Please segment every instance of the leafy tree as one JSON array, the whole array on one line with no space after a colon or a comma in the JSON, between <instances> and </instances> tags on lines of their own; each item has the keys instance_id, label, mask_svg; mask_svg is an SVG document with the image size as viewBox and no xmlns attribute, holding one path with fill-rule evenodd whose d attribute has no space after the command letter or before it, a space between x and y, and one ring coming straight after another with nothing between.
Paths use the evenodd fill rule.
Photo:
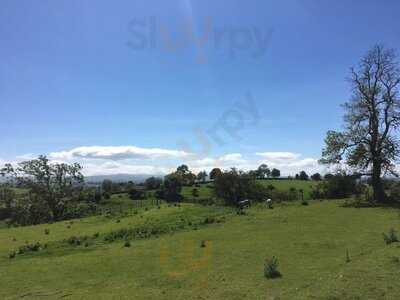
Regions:
<instances>
[{"instance_id":1,"label":"leafy tree","mask_svg":"<svg viewBox=\"0 0 400 300\"><path fill-rule=\"evenodd\" d=\"M196 178L197 178L195 174L194 174L189 170L188 166L183 164L184 165L179 166L176 171L175 174L180 177L180 180L183 185L188 186L192 186L195 182Z\"/></svg>"},{"instance_id":2,"label":"leafy tree","mask_svg":"<svg viewBox=\"0 0 400 300\"><path fill-rule=\"evenodd\" d=\"M266 189L252 177L245 173L232 168L229 172L224 172L215 179L215 192L217 196L225 200L225 203L229 205L236 205L240 201L245 199L256 200L261 200L265 197L266 193Z\"/></svg>"},{"instance_id":3,"label":"leafy tree","mask_svg":"<svg viewBox=\"0 0 400 300\"><path fill-rule=\"evenodd\" d=\"M265 164L263 164L259 166L257 170L258 178L260 178L261 179L270 177L271 173L271 172L267 165Z\"/></svg>"},{"instance_id":4,"label":"leafy tree","mask_svg":"<svg viewBox=\"0 0 400 300\"><path fill-rule=\"evenodd\" d=\"M203 183L206 181L207 177L207 173L206 171L202 171L198 173L197 178L198 180L203 182Z\"/></svg>"},{"instance_id":5,"label":"leafy tree","mask_svg":"<svg viewBox=\"0 0 400 300\"><path fill-rule=\"evenodd\" d=\"M173 202L180 201L181 199L181 192L183 183L182 182L182 175L177 172L176 172L166 176L164 180L163 191L163 197L168 201Z\"/></svg>"},{"instance_id":6,"label":"leafy tree","mask_svg":"<svg viewBox=\"0 0 400 300\"><path fill-rule=\"evenodd\" d=\"M128 193L131 200L140 200L145 198L145 192L135 187L132 188L130 188L129 193Z\"/></svg>"},{"instance_id":7,"label":"leafy tree","mask_svg":"<svg viewBox=\"0 0 400 300\"><path fill-rule=\"evenodd\" d=\"M100 189L96 189L95 193L94 194L94 198L93 198L95 203L100 203L102 199L102 194Z\"/></svg>"},{"instance_id":8,"label":"leafy tree","mask_svg":"<svg viewBox=\"0 0 400 300\"><path fill-rule=\"evenodd\" d=\"M348 175L345 173L339 173L329 177L329 178L323 181L315 188L319 193L318 197L321 197L331 199L335 199L346 198L354 194L357 190L357 183L356 179L360 177L352 175Z\"/></svg>"},{"instance_id":9,"label":"leafy tree","mask_svg":"<svg viewBox=\"0 0 400 300\"><path fill-rule=\"evenodd\" d=\"M106 179L104 181L103 179L102 186L103 192L106 193L111 194L113 191L113 184L112 180Z\"/></svg>"},{"instance_id":10,"label":"leafy tree","mask_svg":"<svg viewBox=\"0 0 400 300\"><path fill-rule=\"evenodd\" d=\"M199 192L197 188L193 188L195 189L192 189L192 196L197 197L199 197Z\"/></svg>"},{"instance_id":11,"label":"leafy tree","mask_svg":"<svg viewBox=\"0 0 400 300\"><path fill-rule=\"evenodd\" d=\"M3 207L8 210L10 210L14 201L16 197L15 192L10 188L8 184L1 184L0 187L0 208Z\"/></svg>"},{"instance_id":12,"label":"leafy tree","mask_svg":"<svg viewBox=\"0 0 400 300\"><path fill-rule=\"evenodd\" d=\"M159 178L154 177L150 177L145 180L145 185L147 190L150 190L159 189L162 183L162 180Z\"/></svg>"},{"instance_id":13,"label":"leafy tree","mask_svg":"<svg viewBox=\"0 0 400 300\"><path fill-rule=\"evenodd\" d=\"M383 202L387 200L382 183L382 176L387 173L397 175L395 171L395 163L399 156L399 141L395 131L400 126L400 102L398 96L398 87L400 83L400 71L395 51L386 49L382 46L376 45L361 60L358 66L351 69L350 81L352 89L352 95L351 100L345 103L344 130L340 132L336 131L328 131L325 141L326 145L322 153L321 163L334 164L344 162L358 172L370 176L373 190L373 196L376 201Z\"/></svg>"},{"instance_id":14,"label":"leafy tree","mask_svg":"<svg viewBox=\"0 0 400 300\"><path fill-rule=\"evenodd\" d=\"M77 199L82 189L84 178L81 172L82 168L79 164L51 164L45 156L39 156L38 159L23 162L14 168L11 164L7 164L1 171L1 175L13 178L18 184L23 186L29 190L29 201L42 201L40 207L48 207L51 214L51 218L55 220L61 219L68 203L69 202Z\"/></svg>"},{"instance_id":15,"label":"leafy tree","mask_svg":"<svg viewBox=\"0 0 400 300\"><path fill-rule=\"evenodd\" d=\"M279 170L275 168L273 170L272 168L271 175L273 178L278 178L282 175L281 174L280 170Z\"/></svg>"},{"instance_id":16,"label":"leafy tree","mask_svg":"<svg viewBox=\"0 0 400 300\"><path fill-rule=\"evenodd\" d=\"M308 174L304 171L301 171L299 175L299 179L305 181L307 181L309 178Z\"/></svg>"},{"instance_id":17,"label":"leafy tree","mask_svg":"<svg viewBox=\"0 0 400 300\"><path fill-rule=\"evenodd\" d=\"M182 165L177 168L177 172L184 174L191 172L189 171L189 167L186 165L184 164Z\"/></svg>"},{"instance_id":18,"label":"leafy tree","mask_svg":"<svg viewBox=\"0 0 400 300\"><path fill-rule=\"evenodd\" d=\"M221 169L217 168L213 168L215 169L212 169L209 175L209 176L211 180L215 180L218 176L222 174L222 173Z\"/></svg>"},{"instance_id":19,"label":"leafy tree","mask_svg":"<svg viewBox=\"0 0 400 300\"><path fill-rule=\"evenodd\" d=\"M322 179L322 178L321 174L317 173L316 173L312 175L311 178L312 180L317 181L321 181Z\"/></svg>"}]
</instances>

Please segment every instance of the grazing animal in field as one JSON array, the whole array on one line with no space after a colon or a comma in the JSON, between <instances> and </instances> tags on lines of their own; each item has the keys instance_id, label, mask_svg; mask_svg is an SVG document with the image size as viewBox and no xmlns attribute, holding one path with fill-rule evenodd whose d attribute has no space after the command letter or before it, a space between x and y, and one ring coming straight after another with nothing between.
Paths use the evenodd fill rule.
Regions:
<instances>
[{"instance_id":1,"label":"grazing animal in field","mask_svg":"<svg viewBox=\"0 0 400 300\"><path fill-rule=\"evenodd\" d=\"M238 207L239 209L248 208L251 206L251 202L250 201L246 199L247 200L239 201L238 203Z\"/></svg>"}]
</instances>

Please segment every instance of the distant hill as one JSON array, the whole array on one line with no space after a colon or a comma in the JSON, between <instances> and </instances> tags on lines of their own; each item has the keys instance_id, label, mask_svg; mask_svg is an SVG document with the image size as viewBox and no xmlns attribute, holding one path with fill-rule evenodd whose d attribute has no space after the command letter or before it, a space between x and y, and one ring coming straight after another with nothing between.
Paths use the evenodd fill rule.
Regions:
<instances>
[{"instance_id":1,"label":"distant hill","mask_svg":"<svg viewBox=\"0 0 400 300\"><path fill-rule=\"evenodd\" d=\"M100 183L107 179L112 181L115 182L126 182L131 181L135 183L141 183L145 181L148 178L152 176L157 177L163 177L163 175L155 175L135 174L117 174L113 175L107 175L87 176L85 177L85 181L88 183Z\"/></svg>"}]
</instances>

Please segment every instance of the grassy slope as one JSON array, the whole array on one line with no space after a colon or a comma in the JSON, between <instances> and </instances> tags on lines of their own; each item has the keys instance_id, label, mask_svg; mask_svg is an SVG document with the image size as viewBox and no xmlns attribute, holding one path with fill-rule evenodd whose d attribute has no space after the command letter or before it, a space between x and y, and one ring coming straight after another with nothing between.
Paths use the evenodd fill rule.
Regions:
<instances>
[{"instance_id":1,"label":"grassy slope","mask_svg":"<svg viewBox=\"0 0 400 300\"><path fill-rule=\"evenodd\" d=\"M275 187L275 188L279 190L286 191L290 189L290 188L303 189L305 198L309 198L310 193L313 185L318 184L314 181L310 181L292 180L260 180L259 182L263 184L265 186L271 185Z\"/></svg>"},{"instance_id":2,"label":"grassy slope","mask_svg":"<svg viewBox=\"0 0 400 300\"><path fill-rule=\"evenodd\" d=\"M259 180L257 181L265 186L273 185L277 189L283 191L288 191L290 188L303 189L305 198L309 198L310 193L313 185L318 184L313 181L289 180ZM207 187L207 185L212 187L214 184L208 184L206 185L201 185L197 189L199 193L199 198L213 197L213 189ZM193 187L183 187L182 194L185 198L189 199L193 199L192 193Z\"/></svg>"},{"instance_id":3,"label":"grassy slope","mask_svg":"<svg viewBox=\"0 0 400 300\"><path fill-rule=\"evenodd\" d=\"M326 202L314 202L309 206L301 206L297 203L281 206L271 210L254 206L246 216L228 215L226 223L204 226L196 230L187 230L145 240L134 240L131 248L122 248L122 242L95 245L88 248L82 247L66 251L62 246L48 249L44 253L18 257L12 261L6 258L8 251L26 239L30 241L58 241L73 235L90 234L138 224L142 218L173 219L182 215L203 217L213 213L216 208L187 205L180 207L165 207L122 218L120 223L104 217L94 217L75 222L69 230L66 222L22 228L0 230L0 299L13 299L24 295L28 299L75 299L391 299L397 299L400 292L400 263L394 261L392 257L400 257L400 250L396 244L387 246L383 243L382 233L392 227L400 229L398 212L390 209L357 209L340 207L338 201ZM273 255L278 257L283 278L269 281L263 277L263 263L265 258ZM346 249L350 251L351 263L345 263ZM43 235L44 228L50 228L50 235ZM202 240L208 241L205 248L199 247Z\"/></svg>"}]
</instances>

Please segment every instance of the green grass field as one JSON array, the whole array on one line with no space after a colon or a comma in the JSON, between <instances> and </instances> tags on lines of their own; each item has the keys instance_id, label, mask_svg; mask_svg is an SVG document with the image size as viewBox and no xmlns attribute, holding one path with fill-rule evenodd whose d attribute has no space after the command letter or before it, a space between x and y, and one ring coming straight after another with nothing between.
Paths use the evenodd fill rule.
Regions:
<instances>
[{"instance_id":1,"label":"green grass field","mask_svg":"<svg viewBox=\"0 0 400 300\"><path fill-rule=\"evenodd\" d=\"M117 217L97 216L74 221L0 230L0 299L397 299L400 292L400 249L397 243L386 245L381 234L392 228L400 230L400 220L398 211L393 209L373 208L358 209L341 207L342 201L312 202L307 207L298 203L282 204L271 210L260 205L251 207L247 215L239 216L232 209L186 204L139 210L137 214L126 213ZM166 229L166 233L155 234L148 238L131 240L131 248L124 247L124 240L117 240L111 243L105 242L103 238L110 232L123 228L143 228L144 224L157 224ZM277 256L282 279L266 279L263 274L264 260L272 256ZM8 258L9 252L28 242L39 242L48 244L47 248L40 251L18 255L13 259ZM91 237L98 232L99 238L89 238L89 246L72 246L63 241L74 235ZM220 220L225 222L203 222L207 219ZM350 255L350 262L346 262L346 251ZM203 240L206 247L200 247Z\"/></svg>"},{"instance_id":2,"label":"green grass field","mask_svg":"<svg viewBox=\"0 0 400 300\"><path fill-rule=\"evenodd\" d=\"M287 191L291 188L292 188L298 189L296 190L303 189L305 198L308 199L310 198L310 193L313 186L317 184L317 182L313 181L290 180L259 180L259 182L266 186L272 185L273 186L278 190Z\"/></svg>"}]
</instances>

